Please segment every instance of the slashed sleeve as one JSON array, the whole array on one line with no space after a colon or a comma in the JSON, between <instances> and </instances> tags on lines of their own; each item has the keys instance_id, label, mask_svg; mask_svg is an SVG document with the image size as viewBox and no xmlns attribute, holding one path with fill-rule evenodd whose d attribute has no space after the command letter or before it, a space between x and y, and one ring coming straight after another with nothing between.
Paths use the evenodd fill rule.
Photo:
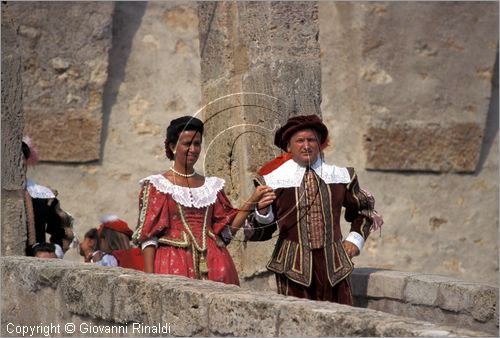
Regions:
<instances>
[{"instance_id":1,"label":"slashed sleeve","mask_svg":"<svg viewBox=\"0 0 500 338\"><path fill-rule=\"evenodd\" d=\"M379 228L380 228L383 223L382 217L377 212L374 208L375 206L375 200L371 193L360 188L360 187L357 175L353 168L347 168L351 177L351 181L347 186L347 190L344 198L343 205L345 208L345 220L351 223L350 232L346 238L346 241L352 242L354 244L361 250L370 233Z\"/></svg>"},{"instance_id":2,"label":"slashed sleeve","mask_svg":"<svg viewBox=\"0 0 500 338\"><path fill-rule=\"evenodd\" d=\"M133 242L137 244L143 244L148 241L152 241L154 242L169 225L169 212L167 202L168 195L157 190L153 184L148 181L143 182L139 195L139 213L137 226L132 238Z\"/></svg>"}]
</instances>

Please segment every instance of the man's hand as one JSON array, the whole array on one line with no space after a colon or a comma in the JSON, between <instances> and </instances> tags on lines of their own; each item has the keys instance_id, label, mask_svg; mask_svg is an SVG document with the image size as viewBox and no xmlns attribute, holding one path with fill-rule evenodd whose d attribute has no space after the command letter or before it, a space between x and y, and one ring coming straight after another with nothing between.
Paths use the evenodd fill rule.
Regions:
<instances>
[{"instance_id":1,"label":"man's hand","mask_svg":"<svg viewBox=\"0 0 500 338\"><path fill-rule=\"evenodd\" d=\"M350 258L359 255L359 251L358 247L354 244L348 241L343 241L343 245L345 250L349 257Z\"/></svg>"},{"instance_id":2,"label":"man's hand","mask_svg":"<svg viewBox=\"0 0 500 338\"><path fill-rule=\"evenodd\" d=\"M257 203L257 208L259 211L259 213L267 214L267 207L273 202L276 197L276 196L272 188L268 186L257 186L254 193L248 202Z\"/></svg>"}]
</instances>

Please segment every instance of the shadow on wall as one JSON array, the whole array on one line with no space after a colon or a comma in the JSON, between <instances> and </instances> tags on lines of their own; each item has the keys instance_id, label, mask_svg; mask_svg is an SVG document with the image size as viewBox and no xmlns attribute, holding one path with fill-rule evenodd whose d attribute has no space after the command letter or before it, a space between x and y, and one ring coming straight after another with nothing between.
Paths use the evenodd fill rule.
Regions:
<instances>
[{"instance_id":1,"label":"shadow on wall","mask_svg":"<svg viewBox=\"0 0 500 338\"><path fill-rule=\"evenodd\" d=\"M104 149L108 133L109 119L112 107L115 103L119 88L125 76L125 70L130 52L134 36L139 28L148 2L128 2L117 1L114 8L112 26L112 46L109 52L108 60L108 77L104 88L103 97L103 119L101 133L101 139L99 163L103 163Z\"/></svg>"},{"instance_id":2,"label":"shadow on wall","mask_svg":"<svg viewBox=\"0 0 500 338\"><path fill-rule=\"evenodd\" d=\"M493 71L492 85L489 108L487 117L486 121L485 132L483 139L480 156L476 170L477 175L482 169L498 132L499 126L499 81L498 76L499 68L499 54L497 48L497 52L495 64Z\"/></svg>"}]
</instances>

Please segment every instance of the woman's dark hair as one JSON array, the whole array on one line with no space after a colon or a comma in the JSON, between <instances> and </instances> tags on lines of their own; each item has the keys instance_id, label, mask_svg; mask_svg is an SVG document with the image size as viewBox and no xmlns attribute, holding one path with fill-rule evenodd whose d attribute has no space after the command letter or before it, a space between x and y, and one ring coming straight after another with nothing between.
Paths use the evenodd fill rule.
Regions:
<instances>
[{"instance_id":1,"label":"woman's dark hair","mask_svg":"<svg viewBox=\"0 0 500 338\"><path fill-rule=\"evenodd\" d=\"M26 160L30 157L31 153L31 151L28 145L23 141L22 144L22 151L23 155Z\"/></svg>"},{"instance_id":2,"label":"woman's dark hair","mask_svg":"<svg viewBox=\"0 0 500 338\"><path fill-rule=\"evenodd\" d=\"M176 144L179 138L180 132L188 130L193 130L198 132L203 136L203 130L204 126L202 121L195 117L189 116L185 116L172 120L166 131L165 148L165 152L168 159L173 160L174 154L168 145L172 144Z\"/></svg>"}]
</instances>

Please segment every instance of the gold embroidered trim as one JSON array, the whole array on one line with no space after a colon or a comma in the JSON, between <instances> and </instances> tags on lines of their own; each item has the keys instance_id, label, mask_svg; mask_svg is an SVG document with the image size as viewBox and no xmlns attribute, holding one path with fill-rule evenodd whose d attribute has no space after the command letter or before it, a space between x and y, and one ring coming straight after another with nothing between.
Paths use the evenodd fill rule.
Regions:
<instances>
[{"instance_id":1,"label":"gold embroidered trim","mask_svg":"<svg viewBox=\"0 0 500 338\"><path fill-rule=\"evenodd\" d=\"M176 247L185 248L189 247L191 243L190 242L185 232L182 232L182 240L180 239L175 239L166 237L162 237L158 239L158 243L172 246Z\"/></svg>"},{"instance_id":2,"label":"gold embroidered trim","mask_svg":"<svg viewBox=\"0 0 500 338\"><path fill-rule=\"evenodd\" d=\"M182 222L191 239L191 244L193 264L195 270L195 274L197 279L208 279L208 267L206 259L206 253L207 247L206 243L207 231L207 223L209 207L206 207L205 210L204 219L202 227L202 242L201 246L197 243L196 239L193 234L191 228L187 222L182 206L178 203L176 203L180 216Z\"/></svg>"},{"instance_id":3,"label":"gold embroidered trim","mask_svg":"<svg viewBox=\"0 0 500 338\"><path fill-rule=\"evenodd\" d=\"M193 235L191 227L190 227L185 218L184 210L183 210L182 206L178 203L176 203L180 215L181 221L183 225L188 233L194 246L199 252L203 252L206 251L206 240L207 232L206 228L207 224L208 212L209 208L207 206L205 209L204 219L202 227L202 242L201 247L198 243L194 235Z\"/></svg>"},{"instance_id":4,"label":"gold embroidered trim","mask_svg":"<svg viewBox=\"0 0 500 338\"><path fill-rule=\"evenodd\" d=\"M143 229L147 211L149 198L150 187L149 183L144 185L142 197L141 202L141 209L139 215L138 224L137 228L132 237L133 241L137 242L139 239L141 235L142 229Z\"/></svg>"}]
</instances>

